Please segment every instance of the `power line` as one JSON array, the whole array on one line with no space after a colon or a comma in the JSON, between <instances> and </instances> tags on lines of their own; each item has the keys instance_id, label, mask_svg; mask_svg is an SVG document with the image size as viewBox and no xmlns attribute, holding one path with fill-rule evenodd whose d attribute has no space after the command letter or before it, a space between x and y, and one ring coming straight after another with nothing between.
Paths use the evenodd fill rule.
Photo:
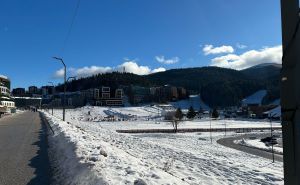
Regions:
<instances>
[{"instance_id":1,"label":"power line","mask_svg":"<svg viewBox=\"0 0 300 185\"><path fill-rule=\"evenodd\" d=\"M77 0L77 2L75 10L72 18L71 23L66 36L63 44L61 56L63 56L66 46L70 36L71 32L72 31L76 16L77 16L79 7L80 5L80 1L82 0Z\"/></svg>"}]
</instances>

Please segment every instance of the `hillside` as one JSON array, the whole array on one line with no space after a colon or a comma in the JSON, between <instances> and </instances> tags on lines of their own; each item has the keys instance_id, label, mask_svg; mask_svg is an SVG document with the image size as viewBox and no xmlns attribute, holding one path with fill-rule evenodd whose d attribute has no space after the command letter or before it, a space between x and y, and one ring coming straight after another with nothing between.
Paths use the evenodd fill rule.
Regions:
<instances>
[{"instance_id":1,"label":"hillside","mask_svg":"<svg viewBox=\"0 0 300 185\"><path fill-rule=\"evenodd\" d=\"M196 91L201 93L202 98L210 107L223 106L231 106L236 105L245 97L251 94L264 87L264 84L259 81L251 79L251 78L239 71L230 69L215 67L203 67L199 68L174 69L159 73L152 74L147 76L150 81L154 81L161 84L168 84L185 87L186 89Z\"/></svg>"},{"instance_id":2,"label":"hillside","mask_svg":"<svg viewBox=\"0 0 300 185\"><path fill-rule=\"evenodd\" d=\"M279 98L279 78L280 66L271 64L262 64L240 71L216 67L200 67L196 68L174 69L148 75L142 76L129 73L120 73L116 72L96 75L91 77L79 79L68 83L67 88L68 91L73 91L97 87L102 85L107 86L116 87L120 85L136 85L148 87L150 86L170 84L171 85L183 87L194 93L201 93L201 97L206 104L211 107L226 106L233 106L238 104L244 98L254 93L259 90L263 89L267 89L267 94L264 99L263 103L271 102ZM56 88L62 92L62 87L61 85Z\"/></svg>"}]
</instances>

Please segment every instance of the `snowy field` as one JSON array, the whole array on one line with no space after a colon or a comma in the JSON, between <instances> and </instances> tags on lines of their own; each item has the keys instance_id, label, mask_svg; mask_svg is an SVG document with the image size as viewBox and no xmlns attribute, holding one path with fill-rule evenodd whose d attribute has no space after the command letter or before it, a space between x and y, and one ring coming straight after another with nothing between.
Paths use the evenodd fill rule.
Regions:
<instances>
[{"instance_id":1,"label":"snowy field","mask_svg":"<svg viewBox=\"0 0 300 185\"><path fill-rule=\"evenodd\" d=\"M118 108L96 107L86 107L75 109L70 110L66 109L66 115L67 119L71 122L96 122L100 126L112 130L135 129L172 129L172 124L163 120L162 114L158 107L145 106L140 107L126 107ZM213 128L253 128L270 127L270 122L267 120L228 120L210 120L207 118L203 118L205 119L201 119L190 121L183 121L179 124L179 128L210 128L210 126ZM62 110L54 110L54 115L59 118L62 118ZM108 121L108 116L115 116L116 121ZM281 127L280 122L273 122L273 127Z\"/></svg>"},{"instance_id":2,"label":"snowy field","mask_svg":"<svg viewBox=\"0 0 300 185\"><path fill-rule=\"evenodd\" d=\"M58 168L56 175L56 181L65 184L159 184L237 184L283 184L283 165L279 162L272 163L267 159L252 155L219 145L215 141L224 137L224 133L213 133L211 142L209 133L188 133L166 134L120 134L114 131L120 128L148 128L159 127L172 128L169 124L164 122L156 123L157 113L148 107L108 108L100 108L86 107L81 109L67 110L66 118L69 123L60 120L61 110L54 111L55 117L46 112L45 114L55 133L49 140L51 150ZM107 116L107 110L118 115L129 115L134 117L135 121L129 121L105 122L98 118ZM269 126L269 122L231 121L226 122L227 127L234 127ZM209 120L203 121L188 121L182 124L182 127L209 127ZM223 120L212 122L213 127L224 127ZM228 137L237 133L227 133Z\"/></svg>"}]
</instances>

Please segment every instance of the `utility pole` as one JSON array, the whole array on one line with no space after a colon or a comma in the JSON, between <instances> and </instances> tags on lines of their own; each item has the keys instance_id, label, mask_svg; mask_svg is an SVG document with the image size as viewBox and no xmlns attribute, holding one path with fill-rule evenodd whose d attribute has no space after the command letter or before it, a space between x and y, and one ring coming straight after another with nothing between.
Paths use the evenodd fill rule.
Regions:
<instances>
[{"instance_id":1,"label":"utility pole","mask_svg":"<svg viewBox=\"0 0 300 185\"><path fill-rule=\"evenodd\" d=\"M281 0L281 8L282 30L282 39L283 55L282 60L281 83L281 102L283 142L284 164L284 179L286 185L300 185L300 113L299 107L300 103L300 57L299 53L300 49L300 37L298 29L300 20L299 15L299 0Z\"/></svg>"},{"instance_id":2,"label":"utility pole","mask_svg":"<svg viewBox=\"0 0 300 185\"><path fill-rule=\"evenodd\" d=\"M64 88L63 103L63 121L65 121L65 106L66 92L66 66L62 58L54 57L53 58L59 61L61 61L62 65L63 63L64 69Z\"/></svg>"}]
</instances>

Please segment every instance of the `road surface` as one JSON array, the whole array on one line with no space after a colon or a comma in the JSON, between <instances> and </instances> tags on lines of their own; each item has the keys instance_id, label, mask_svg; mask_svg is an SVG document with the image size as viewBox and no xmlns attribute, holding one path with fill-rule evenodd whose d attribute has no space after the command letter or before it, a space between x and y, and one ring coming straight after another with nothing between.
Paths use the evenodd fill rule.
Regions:
<instances>
[{"instance_id":1,"label":"road surface","mask_svg":"<svg viewBox=\"0 0 300 185\"><path fill-rule=\"evenodd\" d=\"M43 121L40 114L37 112L26 112L11 116L7 116L0 119L0 185L23 185L27 184L32 185L46 185L50 184L51 178L51 173L48 155L47 132L47 126Z\"/></svg>"},{"instance_id":2,"label":"road surface","mask_svg":"<svg viewBox=\"0 0 300 185\"><path fill-rule=\"evenodd\" d=\"M245 134L247 135L242 135L234 137L224 138L218 140L217 143L218 143L224 146L232 148L238 150L255 155L266 158L272 160L272 154L273 153L269 152L254 148L252 148L234 143L234 140L239 140L243 138L256 137L265 137L270 135L268 134ZM274 158L276 161L283 162L283 155L274 154Z\"/></svg>"}]
</instances>

